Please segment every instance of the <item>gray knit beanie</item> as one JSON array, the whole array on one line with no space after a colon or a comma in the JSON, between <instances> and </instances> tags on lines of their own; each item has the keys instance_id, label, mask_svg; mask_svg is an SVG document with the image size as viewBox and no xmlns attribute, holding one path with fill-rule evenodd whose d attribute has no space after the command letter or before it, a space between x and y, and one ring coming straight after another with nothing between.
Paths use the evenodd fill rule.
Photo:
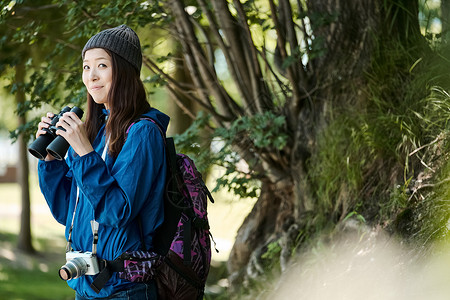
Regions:
<instances>
[{"instance_id":1,"label":"gray knit beanie","mask_svg":"<svg viewBox=\"0 0 450 300\"><path fill-rule=\"evenodd\" d=\"M129 27L125 25L121 25L117 27L104 30L91 37L82 50L82 56L83 60L87 50L94 48L101 48L109 50L120 56L134 66L140 74L142 62L142 53L139 39L136 33Z\"/></svg>"}]
</instances>

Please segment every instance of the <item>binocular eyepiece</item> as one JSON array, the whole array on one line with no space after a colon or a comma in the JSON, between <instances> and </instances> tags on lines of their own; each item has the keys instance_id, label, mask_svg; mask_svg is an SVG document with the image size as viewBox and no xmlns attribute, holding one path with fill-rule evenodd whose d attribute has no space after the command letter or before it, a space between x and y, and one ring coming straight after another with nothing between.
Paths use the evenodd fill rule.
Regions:
<instances>
[{"instance_id":1,"label":"binocular eyepiece","mask_svg":"<svg viewBox=\"0 0 450 300\"><path fill-rule=\"evenodd\" d=\"M83 115L83 110L75 106L72 108L66 105L58 114L51 118L51 123L49 128L43 128L47 132L44 134L39 136L34 142L30 144L28 150L32 155L41 160L44 160L47 155L47 153L50 154L59 160L63 160L66 153L70 145L62 136L56 134L56 130L60 129L65 130L61 127L56 128L56 124L59 120L62 115L67 112L73 112L81 119Z\"/></svg>"}]
</instances>

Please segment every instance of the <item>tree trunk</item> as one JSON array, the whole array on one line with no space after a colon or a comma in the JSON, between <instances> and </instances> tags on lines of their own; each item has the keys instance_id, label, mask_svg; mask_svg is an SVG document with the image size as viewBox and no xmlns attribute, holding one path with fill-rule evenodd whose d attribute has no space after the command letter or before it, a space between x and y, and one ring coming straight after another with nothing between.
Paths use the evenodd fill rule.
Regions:
<instances>
[{"instance_id":1,"label":"tree trunk","mask_svg":"<svg viewBox=\"0 0 450 300\"><path fill-rule=\"evenodd\" d=\"M417 20L417 2L405 4L392 4L368 0L351 2L343 6L341 1L316 1L308 1L308 12L315 37L315 47L320 53L308 63L312 71L308 80L292 83L299 85L298 91L304 91L300 98L310 99L310 103L299 105L300 111L289 120L290 112L286 113L290 127L295 130L292 135L294 142L290 144L286 150L290 159L289 170L285 170L288 178L277 181L267 179L262 181L261 194L254 208L239 229L228 263L231 284L245 282L246 277L253 277L264 272L260 258L271 242L278 242L281 247L280 257L281 269L285 268L293 248L293 244L300 231L305 232L311 225L314 216L322 215L330 222L336 222L348 213L348 207L339 203L341 196L337 195L332 205L337 211L318 211L321 199L317 199L312 188L315 184L308 175L307 163L310 154L317 151L317 137L326 127L336 109L341 109L349 104L358 105L365 103L367 94L363 92L367 86L366 74L371 68L373 60L379 51L389 51L390 47L394 49L400 43L408 49L411 44L420 42L420 33ZM401 73L407 65L412 65L411 57L404 57L402 62L398 64L399 69L391 71ZM271 169L281 169L281 161L273 161L274 165L265 165L266 174L270 174Z\"/></svg>"},{"instance_id":2,"label":"tree trunk","mask_svg":"<svg viewBox=\"0 0 450 300\"><path fill-rule=\"evenodd\" d=\"M21 188L21 202L22 206L20 228L18 239L18 248L26 253L34 253L35 251L32 245L31 226L31 214L29 184L29 168L27 152L27 139L22 132L18 139L19 151L18 174L18 181ZM19 63L15 68L16 74L15 83L19 86L15 95L17 105L22 105L25 101L24 83L25 81L25 67L24 63ZM26 124L26 116L22 114L19 118L19 127Z\"/></svg>"},{"instance_id":3,"label":"tree trunk","mask_svg":"<svg viewBox=\"0 0 450 300\"><path fill-rule=\"evenodd\" d=\"M260 196L249 215L245 219L242 225L238 231L236 239L230 254L231 259L228 262L228 268L230 275L231 286L233 286L242 279L242 275L252 277L256 277L264 272L260 256L267 250L267 246L272 242L276 242L280 236L281 228L276 228L282 225L288 226L293 223L291 200L293 191L283 186L280 190L280 185L274 184L268 181L263 181ZM244 270L242 266L250 263L248 268ZM247 274L242 273L247 272Z\"/></svg>"},{"instance_id":4,"label":"tree trunk","mask_svg":"<svg viewBox=\"0 0 450 300\"><path fill-rule=\"evenodd\" d=\"M169 106L169 112L172 120L170 130L172 134L178 134L184 132L192 124L193 120L177 103L181 103L185 109L191 113L195 112L197 109L194 108L195 104L186 95L175 90L169 90L170 97L173 104ZM192 85L192 80L187 71L183 57L182 53L180 51L180 46L178 46L175 52L173 61L175 65L175 71L173 75L174 80L186 89L190 89Z\"/></svg>"}]
</instances>

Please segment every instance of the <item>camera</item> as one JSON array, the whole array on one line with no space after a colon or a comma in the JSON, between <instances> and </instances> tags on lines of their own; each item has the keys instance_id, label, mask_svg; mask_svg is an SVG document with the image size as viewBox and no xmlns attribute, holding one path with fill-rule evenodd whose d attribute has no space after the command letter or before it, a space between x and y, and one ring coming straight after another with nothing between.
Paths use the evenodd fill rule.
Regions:
<instances>
[{"instance_id":1,"label":"camera","mask_svg":"<svg viewBox=\"0 0 450 300\"><path fill-rule=\"evenodd\" d=\"M63 137L56 134L56 130L61 129L61 127L57 128L56 124L65 112L74 112L80 119L83 115L83 110L75 106L72 108L66 105L58 114L51 118L51 123L49 127L43 129L46 133L38 137L34 142L30 144L28 150L32 155L41 160L44 160L48 152L57 159L62 161L69 147L69 144Z\"/></svg>"},{"instance_id":2,"label":"camera","mask_svg":"<svg viewBox=\"0 0 450 300\"><path fill-rule=\"evenodd\" d=\"M65 281L78 278L84 275L94 275L99 273L99 265L97 257L92 252L70 251L66 253L66 264L61 267L59 271L59 275L61 279Z\"/></svg>"}]
</instances>

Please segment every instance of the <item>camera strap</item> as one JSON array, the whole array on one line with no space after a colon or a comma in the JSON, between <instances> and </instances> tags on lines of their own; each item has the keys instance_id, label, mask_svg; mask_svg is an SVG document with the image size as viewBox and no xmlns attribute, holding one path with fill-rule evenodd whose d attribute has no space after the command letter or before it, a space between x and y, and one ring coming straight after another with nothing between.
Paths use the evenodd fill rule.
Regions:
<instances>
[{"instance_id":1,"label":"camera strap","mask_svg":"<svg viewBox=\"0 0 450 300\"><path fill-rule=\"evenodd\" d=\"M68 243L67 244L66 248L66 252L68 252L73 250L71 244L72 246L72 233L74 221L75 215L77 208L79 200L79 189L77 185L77 193L75 205L73 214L71 224L69 231Z\"/></svg>"},{"instance_id":2,"label":"camera strap","mask_svg":"<svg viewBox=\"0 0 450 300\"><path fill-rule=\"evenodd\" d=\"M66 248L66 252L72 251L72 234L75 216L77 208L79 201L80 191L78 185L77 188L77 192L75 205L72 217L71 225L69 230L69 234L68 241ZM93 255L96 255L97 250L98 238L98 232L99 224L95 219L95 215L94 218L91 222L91 227L93 235L93 239L92 252ZM106 156L107 150L109 143L109 137L106 142L101 156L104 161L106 161Z\"/></svg>"},{"instance_id":3,"label":"camera strap","mask_svg":"<svg viewBox=\"0 0 450 300\"><path fill-rule=\"evenodd\" d=\"M74 221L77 208L79 201L79 196L80 192L78 186L77 187L77 196L74 210L72 218L71 225L69 231L69 235L68 242L66 248L66 252L72 251L72 234ZM99 223L94 219L95 220L91 220L91 227L93 235L93 239L92 252L93 255L96 255L97 249L98 237L98 233Z\"/></svg>"},{"instance_id":4,"label":"camera strap","mask_svg":"<svg viewBox=\"0 0 450 300\"><path fill-rule=\"evenodd\" d=\"M93 238L92 253L94 255L96 255L97 249L98 237L98 233L99 223L95 220L91 220L91 226L93 234Z\"/></svg>"}]
</instances>

